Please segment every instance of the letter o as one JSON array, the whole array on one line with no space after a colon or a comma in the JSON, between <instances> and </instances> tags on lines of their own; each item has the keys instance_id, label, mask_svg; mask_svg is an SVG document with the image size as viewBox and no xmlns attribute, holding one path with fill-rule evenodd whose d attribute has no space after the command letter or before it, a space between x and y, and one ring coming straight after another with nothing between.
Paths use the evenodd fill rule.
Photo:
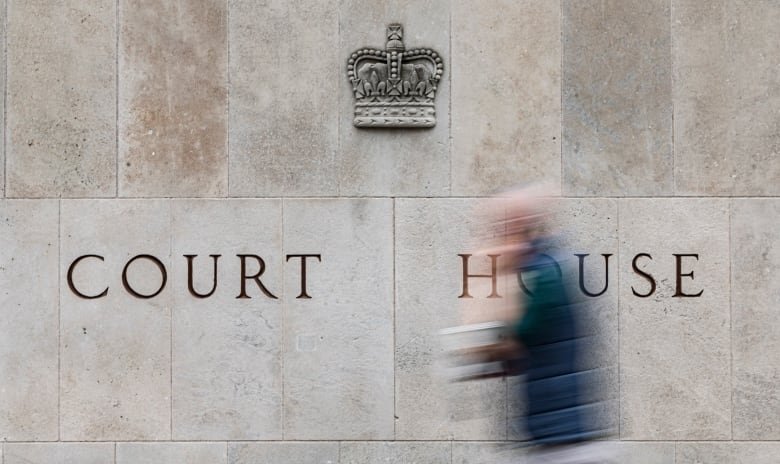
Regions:
<instances>
[{"instance_id":1,"label":"letter o","mask_svg":"<svg viewBox=\"0 0 780 464\"><path fill-rule=\"evenodd\" d=\"M162 262L154 256L145 254L141 254L134 257L127 262L122 273L122 280L124 288L131 294L139 298L145 299L149 299L154 297L161 293L165 287L167 282L167 272ZM145 295L137 292L131 288L127 279L127 272L130 265L138 259L146 259L151 261L156 264L162 275L162 282L160 288L154 293L149 295Z\"/></svg>"}]
</instances>

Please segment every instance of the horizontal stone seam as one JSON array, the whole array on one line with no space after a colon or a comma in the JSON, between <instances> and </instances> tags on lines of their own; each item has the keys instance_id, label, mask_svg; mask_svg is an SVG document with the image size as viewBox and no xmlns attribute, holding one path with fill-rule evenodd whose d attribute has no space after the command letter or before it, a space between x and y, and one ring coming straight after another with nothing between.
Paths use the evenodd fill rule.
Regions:
<instances>
[{"instance_id":1,"label":"horizontal stone seam","mask_svg":"<svg viewBox=\"0 0 780 464\"><path fill-rule=\"evenodd\" d=\"M385 440L379 439L371 440L327 439L307 440L287 439L283 440L131 440L63 441L3 441L2 445L30 445L43 444L47 445L58 444L172 444L187 444L191 443L204 444L210 443L215 444L252 444L315 443L451 443L485 443L508 444L526 443L524 441L476 439L431 439L409 440ZM659 444L670 443L691 443L714 444L746 443L765 444L775 444L780 445L780 440L752 440L748 439L742 440L711 440L689 439L680 439L676 440L607 440L608 443L632 444L637 443L655 443Z\"/></svg>"},{"instance_id":2,"label":"horizontal stone seam","mask_svg":"<svg viewBox=\"0 0 780 464\"><path fill-rule=\"evenodd\" d=\"M406 195L402 196L388 195L368 195L364 196L244 196L222 197L100 197L62 197L58 196L36 197L4 197L3 200L26 200L30 201L41 200L102 200L106 201L127 200L217 200L229 201L234 200L297 200L360 199L428 199L435 200L458 199L472 199L509 198L505 196L492 195L476 196L422 196ZM596 200L600 199L619 200L647 199L651 200L698 199L780 199L780 195L757 195L747 196L559 196L553 198L565 200L576 199L586 200L591 199Z\"/></svg>"}]
</instances>

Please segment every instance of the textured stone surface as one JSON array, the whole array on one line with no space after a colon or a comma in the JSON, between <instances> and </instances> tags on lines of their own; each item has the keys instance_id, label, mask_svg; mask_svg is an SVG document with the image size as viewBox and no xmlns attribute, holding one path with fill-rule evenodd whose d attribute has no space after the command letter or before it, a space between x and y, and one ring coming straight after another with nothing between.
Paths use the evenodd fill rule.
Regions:
<instances>
[{"instance_id":1,"label":"textured stone surface","mask_svg":"<svg viewBox=\"0 0 780 464\"><path fill-rule=\"evenodd\" d=\"M731 438L731 425L729 280L728 201L703 199L621 200L619 204L621 269L620 274L620 334L621 438L648 440L719 440ZM699 298L676 297L676 265L673 253L698 253L700 258L681 258L682 274L693 271L695 278L681 277L682 291L688 294L703 292ZM657 289L649 298L634 296L632 288L643 294L650 290L649 282L632 271L631 262L636 253L649 252L653 259L639 258L637 266L657 280Z\"/></svg>"},{"instance_id":2,"label":"textured stone surface","mask_svg":"<svg viewBox=\"0 0 780 464\"><path fill-rule=\"evenodd\" d=\"M277 200L183 200L173 202L173 265L172 280L175 302L173 314L173 439L178 440L237 440L278 439L282 438L281 415L281 366L282 312L281 300L266 297L252 280L247 282L247 294L252 299L237 299L241 289L239 254L253 254L262 257L266 268L261 281L275 296L282 297L282 271L281 202ZM213 295L204 299L192 297L188 288L188 265L183 255L198 254L193 263L195 291L206 295L213 287L213 261L210 254L221 254L218 263L218 283ZM253 274L259 269L256 260L247 258L247 274Z\"/></svg>"},{"instance_id":3,"label":"textured stone surface","mask_svg":"<svg viewBox=\"0 0 780 464\"><path fill-rule=\"evenodd\" d=\"M73 273L74 284L83 294L98 295L108 286L108 296L98 299L87 300L75 296L64 282L61 286L61 439L66 440L155 440L170 439L170 389L171 337L170 316L172 297L170 271L170 202L162 200L70 200L62 202L60 275L65 276L70 265L76 257L86 254L99 254L106 260L90 259L82 261ZM168 286L154 299L138 299L127 293L122 284L122 271L128 260L139 254L149 254L158 258L169 271ZM152 295L161 285L161 276L155 265L146 259L133 262L128 273L128 283L140 292Z\"/></svg>"},{"instance_id":4,"label":"textured stone surface","mask_svg":"<svg viewBox=\"0 0 780 464\"><path fill-rule=\"evenodd\" d=\"M573 195L658 195L671 194L673 189L671 62L670 2L666 0L610 0L598 2L564 0L563 5L563 193Z\"/></svg>"},{"instance_id":5,"label":"textured stone surface","mask_svg":"<svg viewBox=\"0 0 780 464\"><path fill-rule=\"evenodd\" d=\"M320 195L336 195L338 191L337 165L339 88L346 83L346 56L338 54L338 0L309 0L294 2L259 2L248 0L230 0L229 42L230 46L230 193L235 196Z\"/></svg>"},{"instance_id":6,"label":"textured stone surface","mask_svg":"<svg viewBox=\"0 0 780 464\"><path fill-rule=\"evenodd\" d=\"M681 461L675 461L675 443L629 442L610 443L614 448L615 461L622 464L677 464Z\"/></svg>"},{"instance_id":7,"label":"textured stone surface","mask_svg":"<svg viewBox=\"0 0 780 464\"><path fill-rule=\"evenodd\" d=\"M678 194L703 195L780 195L780 165L777 161L780 142L780 74L776 71L780 63L780 4L771 1L725 0L702 2L691 0L673 1L674 110L675 164L676 190Z\"/></svg>"},{"instance_id":8,"label":"textured stone surface","mask_svg":"<svg viewBox=\"0 0 780 464\"><path fill-rule=\"evenodd\" d=\"M142 443L116 443L116 464L134 464L138 463L153 464L178 464L182 463L193 464L222 464L226 462L227 447L225 443L192 442L188 443Z\"/></svg>"},{"instance_id":9,"label":"textured stone surface","mask_svg":"<svg viewBox=\"0 0 780 464\"><path fill-rule=\"evenodd\" d=\"M450 3L446 0L435 0L424 2L405 0L393 2L364 2L357 0L340 0L340 75L340 146L339 173L340 195L409 196L441 196L449 193L449 172L450 168L448 119L450 94L449 87L450 62L449 43L449 23ZM355 50L365 47L385 49L387 25L391 22L398 22L404 25L404 42L407 48L431 47L443 57L445 67L443 77L436 91L437 124L435 128L414 130L360 129L353 126L354 102L351 85L346 76L346 60Z\"/></svg>"},{"instance_id":10,"label":"textured stone surface","mask_svg":"<svg viewBox=\"0 0 780 464\"><path fill-rule=\"evenodd\" d=\"M493 0L481 3L479 8L474 8L473 2L458 0L452 5L452 194L457 195L483 195L524 182L546 180L559 189L561 172L560 111L561 106L560 67L561 63L560 6L557 2L538 0L519 2L504 0Z\"/></svg>"},{"instance_id":11,"label":"textured stone surface","mask_svg":"<svg viewBox=\"0 0 780 464\"><path fill-rule=\"evenodd\" d=\"M54 3L42 0L8 0L8 67L7 110L8 114L6 194L13 197L74 196L114 196L116 189L116 143L115 139L116 95L115 2L110 0L71 0Z\"/></svg>"},{"instance_id":12,"label":"textured stone surface","mask_svg":"<svg viewBox=\"0 0 780 464\"><path fill-rule=\"evenodd\" d=\"M227 2L215 0L120 0L119 73L119 192L120 196L222 196L227 194L227 24Z\"/></svg>"},{"instance_id":13,"label":"textured stone surface","mask_svg":"<svg viewBox=\"0 0 780 464\"><path fill-rule=\"evenodd\" d=\"M0 130L0 158L0 197L5 197L5 126L5 100L5 96L0 104L0 125L3 127ZM3 11L0 11L0 18L2 25L0 25L0 36L6 37L6 8L3 8ZM2 65L7 69L7 57L5 47L0 56ZM6 73L3 73L0 83L3 89L6 89Z\"/></svg>"},{"instance_id":14,"label":"textured stone surface","mask_svg":"<svg viewBox=\"0 0 780 464\"><path fill-rule=\"evenodd\" d=\"M380 462L390 464L424 463L429 464L449 464L451 460L451 442L428 442L418 441L416 442L342 442L341 447L341 459L340 464L359 464Z\"/></svg>"},{"instance_id":15,"label":"textured stone surface","mask_svg":"<svg viewBox=\"0 0 780 464\"><path fill-rule=\"evenodd\" d=\"M262 463L285 464L339 464L339 444L335 442L312 442L306 443L278 442L276 443L229 443L228 448L228 464L249 464Z\"/></svg>"},{"instance_id":16,"label":"textured stone surface","mask_svg":"<svg viewBox=\"0 0 780 464\"><path fill-rule=\"evenodd\" d=\"M484 246L478 238L486 234L487 226L475 212L486 205L485 201L458 199L398 199L396 203L396 372L396 439L506 439L506 385L502 379L453 383L445 375L444 349L438 334L439 330L466 322L479 322L501 316L511 298L502 278L498 280L498 293L505 298L485 298L491 291L491 278L469 279L469 292L474 299L459 299L462 289L462 262L458 254L474 253L469 262L469 273L490 273L490 260L476 250Z\"/></svg>"},{"instance_id":17,"label":"textured stone surface","mask_svg":"<svg viewBox=\"0 0 780 464\"><path fill-rule=\"evenodd\" d=\"M511 443L501 442L452 442L452 464L525 464L529 461L524 450Z\"/></svg>"},{"instance_id":18,"label":"textured stone surface","mask_svg":"<svg viewBox=\"0 0 780 464\"><path fill-rule=\"evenodd\" d=\"M57 424L58 418L58 379L57 314L58 206L57 201L7 200L0 202L0 309L2 313L0 320L0 440L56 440L58 436Z\"/></svg>"},{"instance_id":19,"label":"textured stone surface","mask_svg":"<svg viewBox=\"0 0 780 464\"><path fill-rule=\"evenodd\" d=\"M780 271L780 232L776 229L780 220L780 200L774 199L734 200L732 204L731 229L732 338L733 342L733 419L734 439L745 440L780 440L780 395L776 387L780 379L780 366L777 362L780 351L780 324L776 316L777 304L780 299L780 285L777 276Z\"/></svg>"},{"instance_id":20,"label":"textured stone surface","mask_svg":"<svg viewBox=\"0 0 780 464\"><path fill-rule=\"evenodd\" d=\"M300 259L291 259L284 266L284 426L286 439L393 439L393 202L388 199L325 199L321 200L285 200L283 208L284 254L321 254L321 261L307 259L307 293L311 298L299 298L301 286Z\"/></svg>"},{"instance_id":21,"label":"textured stone surface","mask_svg":"<svg viewBox=\"0 0 780 464\"><path fill-rule=\"evenodd\" d=\"M775 463L780 452L780 443L755 443L747 442L735 443L677 443L677 464L698 464L702 463L711 464L771 464Z\"/></svg>"},{"instance_id":22,"label":"textured stone surface","mask_svg":"<svg viewBox=\"0 0 780 464\"><path fill-rule=\"evenodd\" d=\"M114 443L12 443L5 446L4 464L69 464L73 463L84 464L114 464Z\"/></svg>"}]
</instances>

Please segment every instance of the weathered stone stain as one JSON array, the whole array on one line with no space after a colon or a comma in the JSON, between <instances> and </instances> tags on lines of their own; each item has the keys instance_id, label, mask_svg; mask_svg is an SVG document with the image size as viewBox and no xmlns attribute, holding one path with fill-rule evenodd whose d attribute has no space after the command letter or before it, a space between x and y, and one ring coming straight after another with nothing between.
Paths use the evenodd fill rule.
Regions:
<instances>
[{"instance_id":1,"label":"weathered stone stain","mask_svg":"<svg viewBox=\"0 0 780 464\"><path fill-rule=\"evenodd\" d=\"M184 0L171 1L155 0L122 0L120 11L120 47L119 142L120 196L224 196L227 192L227 84L226 7L225 2Z\"/></svg>"}]
</instances>

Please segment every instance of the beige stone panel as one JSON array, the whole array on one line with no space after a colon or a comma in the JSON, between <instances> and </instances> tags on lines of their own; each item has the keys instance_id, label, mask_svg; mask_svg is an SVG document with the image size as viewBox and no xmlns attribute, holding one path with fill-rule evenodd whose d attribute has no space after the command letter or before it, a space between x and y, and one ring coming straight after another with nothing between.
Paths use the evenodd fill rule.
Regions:
<instances>
[{"instance_id":1,"label":"beige stone panel","mask_svg":"<svg viewBox=\"0 0 780 464\"><path fill-rule=\"evenodd\" d=\"M458 0L452 4L452 193L456 195L485 195L523 182L547 181L558 191L561 177L561 97L560 75L561 63L560 3L543 0L518 1L496 0L481 3L477 9L472 1Z\"/></svg>"},{"instance_id":2,"label":"beige stone panel","mask_svg":"<svg viewBox=\"0 0 780 464\"><path fill-rule=\"evenodd\" d=\"M692 0L674 0L672 4L672 18L674 74L674 103L675 165L676 193L686 195L780 195L780 165L777 161L780 142L780 74L776 71L780 63L780 4L766 0L720 0L703 2Z\"/></svg>"},{"instance_id":3,"label":"beige stone panel","mask_svg":"<svg viewBox=\"0 0 780 464\"><path fill-rule=\"evenodd\" d=\"M81 261L73 271L73 285L83 294L92 296L108 290L106 297L87 299L76 296L65 282L61 283L61 345L61 439L66 440L170 440L171 372L171 307L173 302L171 286L182 284L171 281L171 265L170 202L163 200L69 200L62 202L61 247L61 275L65 278L69 268L77 257L88 254L101 255L104 259L91 258ZM152 255L162 263L168 276L166 287L154 298L144 299L133 296L125 290L122 280L123 269L130 260L140 254ZM161 271L149 259L138 259L128 267L127 284L138 293L153 295L162 285Z\"/></svg>"},{"instance_id":4,"label":"beige stone panel","mask_svg":"<svg viewBox=\"0 0 780 464\"><path fill-rule=\"evenodd\" d=\"M163 443L146 443L137 442L133 443L116 443L116 464L134 464L138 463L151 464L224 464L227 459L227 443L199 442L177 443L173 442Z\"/></svg>"},{"instance_id":5,"label":"beige stone panel","mask_svg":"<svg viewBox=\"0 0 780 464\"><path fill-rule=\"evenodd\" d=\"M386 2L365 2L358 0L341 0L340 5L340 83L340 157L339 161L340 195L406 196L444 196L450 193L449 123L450 35L450 2L446 0L434 0L423 2L412 0L397 0ZM404 30L404 43L407 49L424 47L433 49L443 58L444 73L436 91L436 127L427 129L361 129L354 127L354 95L346 74L347 60L354 51L368 47L385 50L387 25L395 22L402 23Z\"/></svg>"},{"instance_id":6,"label":"beige stone panel","mask_svg":"<svg viewBox=\"0 0 780 464\"><path fill-rule=\"evenodd\" d=\"M110 0L70 0L55 2L40 0L8 0L7 116L6 195L10 197L99 197L114 196L116 192L116 93L115 2Z\"/></svg>"},{"instance_id":7,"label":"beige stone panel","mask_svg":"<svg viewBox=\"0 0 780 464\"><path fill-rule=\"evenodd\" d=\"M227 194L227 6L225 1L211 0L121 0L119 15L119 110L118 114L119 152L119 196L147 197L164 196L223 196Z\"/></svg>"},{"instance_id":8,"label":"beige stone panel","mask_svg":"<svg viewBox=\"0 0 780 464\"><path fill-rule=\"evenodd\" d=\"M273 1L230 0L229 42L230 46L230 192L233 196L307 196L338 195L338 176L337 172L339 87L346 81L346 57L338 54L338 0Z\"/></svg>"},{"instance_id":9,"label":"beige stone panel","mask_svg":"<svg viewBox=\"0 0 780 464\"><path fill-rule=\"evenodd\" d=\"M289 464L339 464L339 444L335 442L276 442L274 443L229 443L228 448L228 464L254 464L258 463Z\"/></svg>"},{"instance_id":10,"label":"beige stone panel","mask_svg":"<svg viewBox=\"0 0 780 464\"><path fill-rule=\"evenodd\" d=\"M282 382L281 371L282 312L282 269L281 200L182 200L173 202L173 278L175 301L173 312L173 440L240 440L281 439ZM237 298L241 293L241 266L238 254L260 256L265 267L260 281L276 299L266 296L252 279L246 281L246 293L250 298ZM193 261L193 290L203 295L215 290L209 298L197 298L189 291L187 259L183 255L198 255ZM252 275L259 271L260 263L256 258L246 258L247 275ZM222 255L217 262L217 284L214 290L212 254Z\"/></svg>"},{"instance_id":11,"label":"beige stone panel","mask_svg":"<svg viewBox=\"0 0 780 464\"><path fill-rule=\"evenodd\" d=\"M511 442L452 442L452 464L528 464L527 452L515 443Z\"/></svg>"},{"instance_id":12,"label":"beige stone panel","mask_svg":"<svg viewBox=\"0 0 780 464\"><path fill-rule=\"evenodd\" d=\"M114 443L10 443L5 445L6 449L3 464L69 464L73 463L84 464L114 464Z\"/></svg>"},{"instance_id":13,"label":"beige stone panel","mask_svg":"<svg viewBox=\"0 0 780 464\"><path fill-rule=\"evenodd\" d=\"M424 463L429 464L449 464L451 460L451 442L426 442L422 441L410 442L399 442L341 442L341 464L385 463L392 464Z\"/></svg>"},{"instance_id":14,"label":"beige stone panel","mask_svg":"<svg viewBox=\"0 0 780 464\"><path fill-rule=\"evenodd\" d=\"M564 0L563 5L563 192L568 195L598 196L603 195L632 196L672 194L673 184L670 2L666 0L612 0L600 1Z\"/></svg>"},{"instance_id":15,"label":"beige stone panel","mask_svg":"<svg viewBox=\"0 0 780 464\"><path fill-rule=\"evenodd\" d=\"M8 200L0 202L0 306L2 313L0 320L0 441L53 440L58 439L58 377L57 317L58 308L58 202L50 200Z\"/></svg>"},{"instance_id":16,"label":"beige stone panel","mask_svg":"<svg viewBox=\"0 0 780 464\"><path fill-rule=\"evenodd\" d=\"M777 458L780 454L780 444L772 442L757 442L693 443L677 443L677 464L697 464L701 463L712 464L773 464L777 462Z\"/></svg>"},{"instance_id":17,"label":"beige stone panel","mask_svg":"<svg viewBox=\"0 0 780 464\"><path fill-rule=\"evenodd\" d=\"M675 443L651 442L627 442L609 442L608 445L612 447L612 455L616 462L623 464L676 464L680 462L675 460Z\"/></svg>"},{"instance_id":18,"label":"beige stone panel","mask_svg":"<svg viewBox=\"0 0 780 464\"><path fill-rule=\"evenodd\" d=\"M3 140L0 140L0 197L5 197L5 193L6 189L5 184L5 126L5 99L4 97L0 103L0 138ZM6 37L6 8L3 8L3 11L0 11L0 37ZM4 46L4 49L0 55L3 68L7 70L7 54ZM6 71L0 79L0 85L6 90ZM0 456L2 456L1 451L0 452Z\"/></svg>"},{"instance_id":19,"label":"beige stone panel","mask_svg":"<svg viewBox=\"0 0 780 464\"><path fill-rule=\"evenodd\" d=\"M723 440L731 437L731 421L729 279L729 200L691 199L638 199L619 201L620 271L620 328L621 438L644 440ZM638 258L636 264L640 271L651 275L657 285L654 293L645 298L634 295L650 293L651 283L632 269L632 263L638 253L649 253L653 258ZM680 279L677 274L675 254L696 253L699 257L680 257ZM700 297L673 296L678 292L691 295L702 292Z\"/></svg>"},{"instance_id":20,"label":"beige stone panel","mask_svg":"<svg viewBox=\"0 0 780 464\"><path fill-rule=\"evenodd\" d=\"M780 365L777 361L780 354L780 325L776 316L777 304L780 299L780 284L777 278L780 267L780 232L776 229L780 221L780 199L734 199L732 205L731 228L731 264L732 310L734 439L745 440L780 440L780 396L776 387L780 379Z\"/></svg>"},{"instance_id":21,"label":"beige stone panel","mask_svg":"<svg viewBox=\"0 0 780 464\"><path fill-rule=\"evenodd\" d=\"M321 254L321 260L307 258L306 291L311 298L301 298L301 259L291 258L284 264L284 438L299 440L360 439L393 439L393 202L388 199L324 199L320 200L284 200L284 254Z\"/></svg>"},{"instance_id":22,"label":"beige stone panel","mask_svg":"<svg viewBox=\"0 0 780 464\"><path fill-rule=\"evenodd\" d=\"M397 199L396 204L395 250L396 254L396 433L398 439L421 440L467 439L500 440L506 438L506 385L503 379L453 382L448 378L452 362L445 357L445 345L439 335L440 330L457 325L515 317L508 314L516 286L508 287L500 276L496 281L496 289L501 298L486 298L492 291L492 278L468 278L468 292L473 298L458 298L463 292L463 262L459 254L473 254L468 263L468 274L491 275L491 260L480 251L489 240L491 229L486 211L499 211L503 216L503 203L499 200L439 199Z\"/></svg>"}]
</instances>

